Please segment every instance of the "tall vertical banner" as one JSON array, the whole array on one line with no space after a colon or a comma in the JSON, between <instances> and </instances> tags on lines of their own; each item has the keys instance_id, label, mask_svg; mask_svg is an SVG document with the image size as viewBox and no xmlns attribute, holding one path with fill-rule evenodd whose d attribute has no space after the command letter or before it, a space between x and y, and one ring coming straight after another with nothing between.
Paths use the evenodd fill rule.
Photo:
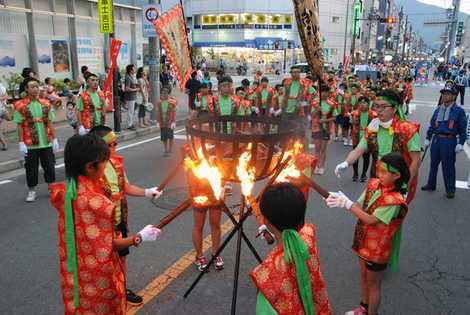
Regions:
<instances>
[{"instance_id":1,"label":"tall vertical banner","mask_svg":"<svg viewBox=\"0 0 470 315\"><path fill-rule=\"evenodd\" d=\"M98 0L99 25L101 34L102 33L113 33L113 1L111 0Z\"/></svg>"},{"instance_id":2,"label":"tall vertical banner","mask_svg":"<svg viewBox=\"0 0 470 315\"><path fill-rule=\"evenodd\" d=\"M311 69L312 74L321 80L324 65L324 61L322 43L322 39L320 35L319 24L319 0L293 0L295 16L297 21L298 29L306 59Z\"/></svg>"},{"instance_id":3,"label":"tall vertical banner","mask_svg":"<svg viewBox=\"0 0 470 315\"><path fill-rule=\"evenodd\" d=\"M110 65L107 74L106 80L104 86L103 92L108 106L107 108L108 112L113 110L113 96L112 92L113 76L114 71L116 67L117 60L122 42L120 40L112 39L110 47Z\"/></svg>"},{"instance_id":4,"label":"tall vertical banner","mask_svg":"<svg viewBox=\"0 0 470 315\"><path fill-rule=\"evenodd\" d=\"M184 90L185 84L189 78L192 71L192 64L189 44L187 36L186 27L182 5L177 5L154 21L154 25L163 46L172 65L181 90Z\"/></svg>"}]
</instances>

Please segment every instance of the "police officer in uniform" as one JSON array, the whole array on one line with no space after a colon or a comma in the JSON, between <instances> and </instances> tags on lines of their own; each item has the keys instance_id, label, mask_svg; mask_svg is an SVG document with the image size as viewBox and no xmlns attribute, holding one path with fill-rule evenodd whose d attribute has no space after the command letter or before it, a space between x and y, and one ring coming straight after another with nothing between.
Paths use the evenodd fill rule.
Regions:
<instances>
[{"instance_id":1,"label":"police officer in uniform","mask_svg":"<svg viewBox=\"0 0 470 315\"><path fill-rule=\"evenodd\" d=\"M456 100L458 93L456 85L452 82L448 82L445 87L441 90L441 96L442 102L435 111L431 119L424 145L430 147L431 160L429 176L427 184L421 188L424 191L434 191L436 188L436 182L439 163L442 163L442 168L446 191L446 197L452 199L455 195L456 172L455 167L456 155L463 150L466 139L466 117L464 109L456 104Z\"/></svg>"}]
</instances>

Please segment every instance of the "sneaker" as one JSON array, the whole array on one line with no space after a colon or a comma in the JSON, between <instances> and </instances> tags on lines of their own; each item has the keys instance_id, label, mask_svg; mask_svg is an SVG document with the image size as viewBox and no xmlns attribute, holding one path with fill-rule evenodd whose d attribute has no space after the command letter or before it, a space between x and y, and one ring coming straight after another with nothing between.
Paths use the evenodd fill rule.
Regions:
<instances>
[{"instance_id":1,"label":"sneaker","mask_svg":"<svg viewBox=\"0 0 470 315\"><path fill-rule=\"evenodd\" d=\"M366 182L368 178L366 177L368 176L365 175L361 176L360 181L362 183Z\"/></svg>"},{"instance_id":2,"label":"sneaker","mask_svg":"<svg viewBox=\"0 0 470 315\"><path fill-rule=\"evenodd\" d=\"M427 184L426 185L421 187L421 190L424 191L435 191L436 189Z\"/></svg>"},{"instance_id":3,"label":"sneaker","mask_svg":"<svg viewBox=\"0 0 470 315\"><path fill-rule=\"evenodd\" d=\"M349 139L348 146L352 146L353 144L352 143L352 139Z\"/></svg>"},{"instance_id":4,"label":"sneaker","mask_svg":"<svg viewBox=\"0 0 470 315\"><path fill-rule=\"evenodd\" d=\"M216 270L222 270L224 267L224 263L221 257L219 256L218 255L215 259L215 266Z\"/></svg>"},{"instance_id":5,"label":"sneaker","mask_svg":"<svg viewBox=\"0 0 470 315\"><path fill-rule=\"evenodd\" d=\"M348 139L347 138L343 138L343 145L346 146L348 145Z\"/></svg>"},{"instance_id":6,"label":"sneaker","mask_svg":"<svg viewBox=\"0 0 470 315\"><path fill-rule=\"evenodd\" d=\"M199 256L201 257L197 257L194 263L197 267L200 272L203 272L206 267L208 262L207 261L205 257L206 256Z\"/></svg>"},{"instance_id":7,"label":"sneaker","mask_svg":"<svg viewBox=\"0 0 470 315\"><path fill-rule=\"evenodd\" d=\"M319 168L318 171L318 175L323 175L325 171L325 169L323 168Z\"/></svg>"},{"instance_id":8,"label":"sneaker","mask_svg":"<svg viewBox=\"0 0 470 315\"><path fill-rule=\"evenodd\" d=\"M141 305L143 302L143 298L140 296L136 294L131 290L130 289L126 289L126 298L128 303L134 305Z\"/></svg>"},{"instance_id":9,"label":"sneaker","mask_svg":"<svg viewBox=\"0 0 470 315\"><path fill-rule=\"evenodd\" d=\"M361 305L360 305L355 309L347 312L343 315L367 315L367 310Z\"/></svg>"},{"instance_id":10,"label":"sneaker","mask_svg":"<svg viewBox=\"0 0 470 315\"><path fill-rule=\"evenodd\" d=\"M358 180L358 175L353 175L352 181L355 182L359 181Z\"/></svg>"},{"instance_id":11,"label":"sneaker","mask_svg":"<svg viewBox=\"0 0 470 315\"><path fill-rule=\"evenodd\" d=\"M455 192L447 192L446 194L446 198L451 199L453 199L455 196Z\"/></svg>"},{"instance_id":12,"label":"sneaker","mask_svg":"<svg viewBox=\"0 0 470 315\"><path fill-rule=\"evenodd\" d=\"M37 195L35 191L29 191L26 198L26 202L34 202L36 199Z\"/></svg>"}]
</instances>

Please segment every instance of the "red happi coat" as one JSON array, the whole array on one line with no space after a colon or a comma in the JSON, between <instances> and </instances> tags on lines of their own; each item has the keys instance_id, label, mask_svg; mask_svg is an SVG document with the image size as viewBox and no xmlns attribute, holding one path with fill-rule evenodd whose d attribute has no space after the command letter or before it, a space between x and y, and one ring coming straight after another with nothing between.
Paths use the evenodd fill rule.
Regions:
<instances>
[{"instance_id":1,"label":"red happi coat","mask_svg":"<svg viewBox=\"0 0 470 315\"><path fill-rule=\"evenodd\" d=\"M213 112L214 110L214 100L212 94L202 95L202 93L198 93L197 96L197 100L201 105L202 106L202 97L205 96L206 102L209 112Z\"/></svg>"},{"instance_id":2,"label":"red happi coat","mask_svg":"<svg viewBox=\"0 0 470 315\"><path fill-rule=\"evenodd\" d=\"M356 227L352 248L358 256L368 261L380 264L388 264L393 246L393 241L395 233L401 225L406 215L408 210L406 202L402 194L398 192L382 187L379 179L372 178L368 181L363 209L369 214L373 215L375 210L379 207L388 206L401 206L400 211L397 217L393 219L388 225L381 222L371 225L364 224L362 221L358 220ZM381 196L372 204L369 205L374 192L381 189Z\"/></svg>"},{"instance_id":3,"label":"red happi coat","mask_svg":"<svg viewBox=\"0 0 470 315\"><path fill-rule=\"evenodd\" d=\"M360 131L365 131L366 128L361 129L360 122L360 109L353 111L351 115L352 127L352 135L351 133L352 139L352 143L354 147L357 146L360 140L359 137ZM374 111L369 109L368 112L368 123L373 119L377 117L377 113Z\"/></svg>"},{"instance_id":4,"label":"red happi coat","mask_svg":"<svg viewBox=\"0 0 470 315\"><path fill-rule=\"evenodd\" d=\"M15 110L21 115L23 121L22 122L23 136L22 140L27 147L39 144L39 136L38 131L36 127L36 123L41 122L43 123L46 131L47 138L49 143L53 142L54 135L53 128L53 122L49 120L49 114L52 109L51 105L48 100L42 99L38 99L38 101L41 105L43 114L41 118L33 118L33 113L29 110L28 106L31 102L30 98L27 96L22 99L16 102L14 105Z\"/></svg>"},{"instance_id":5,"label":"red happi coat","mask_svg":"<svg viewBox=\"0 0 470 315\"><path fill-rule=\"evenodd\" d=\"M257 94L256 103L256 107L257 105L258 109L262 109L264 105L266 105L267 115L269 112L270 108L272 108L273 97L275 93L274 89L270 87L267 87L266 89L268 93L268 95L267 100L264 101L263 102L261 92L264 90L261 86L256 89L256 96Z\"/></svg>"},{"instance_id":6,"label":"red happi coat","mask_svg":"<svg viewBox=\"0 0 470 315\"><path fill-rule=\"evenodd\" d=\"M124 269L120 261L118 253L113 248L113 239L120 236L114 231L114 204L103 195L100 186L80 175L77 180L77 198L73 203L76 248L77 252L77 260L79 295L79 307L75 308L74 303L73 274L67 271L67 263L64 206L66 188L64 183L51 184L50 201L58 211L58 230L61 288L65 315L88 314L124 315L126 311L125 278Z\"/></svg>"},{"instance_id":7,"label":"red happi coat","mask_svg":"<svg viewBox=\"0 0 470 315\"><path fill-rule=\"evenodd\" d=\"M407 102L412 100L413 98L413 87L412 83L405 83L404 88L404 102Z\"/></svg>"},{"instance_id":8,"label":"red happi coat","mask_svg":"<svg viewBox=\"0 0 470 315\"><path fill-rule=\"evenodd\" d=\"M336 101L329 98L325 101L330 105L330 111L326 113L321 111L321 101L317 102L312 100L311 109L311 132L319 132L323 127L328 133L333 126L333 122L323 123L320 122L321 119L328 119L333 117L333 113L338 106Z\"/></svg>"},{"instance_id":9,"label":"red happi coat","mask_svg":"<svg viewBox=\"0 0 470 315\"><path fill-rule=\"evenodd\" d=\"M166 119L167 120L163 121L162 116L162 100L158 101L157 104L157 120L160 125L161 128L170 128L172 123L176 122L176 111L177 101L173 98L169 97L167 101L168 101L168 108L167 112Z\"/></svg>"},{"instance_id":10,"label":"red happi coat","mask_svg":"<svg viewBox=\"0 0 470 315\"><path fill-rule=\"evenodd\" d=\"M266 259L251 272L250 276L257 288L279 315L301 315L305 314L302 302L298 292L295 265L293 261L287 265L285 261L283 246L279 244L269 254ZM332 314L327 292L321 272L320 265L316 243L316 233L313 224L305 224L303 228L299 231L300 236L309 249L311 260L307 262L307 267L310 274L313 302L316 315L328 315Z\"/></svg>"},{"instance_id":11,"label":"red happi coat","mask_svg":"<svg viewBox=\"0 0 470 315\"><path fill-rule=\"evenodd\" d=\"M289 79L285 79L284 84L285 92L282 104L282 108L285 109L287 105L288 100L291 99L295 99L300 102L301 101L307 101L308 97L309 97L308 92L311 83L309 80L305 79L300 79L299 81L300 85L300 89L298 95L295 97L290 97L290 88L292 84L293 80L292 78L287 78ZM305 114L303 108L304 107L299 106L298 109L298 113L296 113L300 116L304 116Z\"/></svg>"},{"instance_id":12,"label":"red happi coat","mask_svg":"<svg viewBox=\"0 0 470 315\"><path fill-rule=\"evenodd\" d=\"M302 173L308 177L311 177L314 169L315 169L318 161L318 159L315 155L303 152L304 153L301 153L297 156L295 161L295 165ZM301 187L299 187L305 198L306 201L308 201L310 187L305 185Z\"/></svg>"},{"instance_id":13,"label":"red happi coat","mask_svg":"<svg viewBox=\"0 0 470 315\"><path fill-rule=\"evenodd\" d=\"M409 168L411 162L411 156L408 150L408 143L416 133L419 133L420 126L418 122L402 121L396 116L394 119L391 127L393 131L393 137L392 152L401 152ZM371 177L376 178L376 166L378 159L378 149L377 132L366 128L364 135L368 145L368 152L372 155L373 161L371 172ZM408 204L414 199L418 180L418 176L415 176L409 183L407 200Z\"/></svg>"},{"instance_id":14,"label":"red happi coat","mask_svg":"<svg viewBox=\"0 0 470 315\"><path fill-rule=\"evenodd\" d=\"M103 92L97 92L99 96L102 108L96 109L88 92L86 90L80 94L80 98L82 99L83 103L83 111L80 112L81 117L81 121L85 129L90 129L98 125L97 124L95 114L98 109L101 117L101 125L105 125L105 121L106 115L105 116L106 104L105 97Z\"/></svg>"}]
</instances>

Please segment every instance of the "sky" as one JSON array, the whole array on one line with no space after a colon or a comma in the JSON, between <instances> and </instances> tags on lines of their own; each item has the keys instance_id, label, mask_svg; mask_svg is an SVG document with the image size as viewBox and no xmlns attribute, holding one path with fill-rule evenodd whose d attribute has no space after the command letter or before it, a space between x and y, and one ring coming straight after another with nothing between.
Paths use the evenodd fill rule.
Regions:
<instances>
[{"instance_id":1,"label":"sky","mask_svg":"<svg viewBox=\"0 0 470 315\"><path fill-rule=\"evenodd\" d=\"M418 0L418 1L426 4L430 4L435 5L441 7L447 8L451 6L452 2L452 0ZM467 14L470 14L470 0L461 0L460 8L460 12L461 11Z\"/></svg>"}]
</instances>

